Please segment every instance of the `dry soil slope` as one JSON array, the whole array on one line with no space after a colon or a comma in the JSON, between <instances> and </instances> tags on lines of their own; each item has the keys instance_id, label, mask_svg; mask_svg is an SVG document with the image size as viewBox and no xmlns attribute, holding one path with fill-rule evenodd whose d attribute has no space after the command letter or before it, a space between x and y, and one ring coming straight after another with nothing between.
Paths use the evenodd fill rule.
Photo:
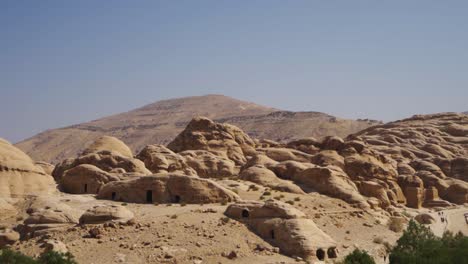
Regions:
<instances>
[{"instance_id":1,"label":"dry soil slope","mask_svg":"<svg viewBox=\"0 0 468 264\"><path fill-rule=\"evenodd\" d=\"M165 144L171 141L177 134L181 132L190 120L197 115L204 116L217 121L227 122L238 126L254 137L265 138L276 140L286 140L292 137L321 137L327 135L338 135L344 137L376 123L372 121L362 120L358 121L341 119L325 114L316 112L292 112L284 111L251 103L220 95L207 95L159 101L131 111L80 124L62 128L49 130L18 143L17 146L36 160L42 160L55 163L66 158L75 156L100 136L106 135L114 136L124 141L135 152L149 144Z\"/></svg>"}]
</instances>

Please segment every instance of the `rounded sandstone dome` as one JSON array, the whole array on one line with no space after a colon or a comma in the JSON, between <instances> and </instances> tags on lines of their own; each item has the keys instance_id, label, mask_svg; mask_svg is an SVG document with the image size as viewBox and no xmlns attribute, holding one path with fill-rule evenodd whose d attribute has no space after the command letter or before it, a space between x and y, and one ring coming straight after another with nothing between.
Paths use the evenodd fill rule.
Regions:
<instances>
[{"instance_id":1,"label":"rounded sandstone dome","mask_svg":"<svg viewBox=\"0 0 468 264\"><path fill-rule=\"evenodd\" d=\"M133 157L133 154L131 150L125 143L118 139L114 137L110 136L102 136L89 146L83 151L83 155L89 154L92 153L97 153L103 151L116 152L126 157L131 158Z\"/></svg>"}]
</instances>

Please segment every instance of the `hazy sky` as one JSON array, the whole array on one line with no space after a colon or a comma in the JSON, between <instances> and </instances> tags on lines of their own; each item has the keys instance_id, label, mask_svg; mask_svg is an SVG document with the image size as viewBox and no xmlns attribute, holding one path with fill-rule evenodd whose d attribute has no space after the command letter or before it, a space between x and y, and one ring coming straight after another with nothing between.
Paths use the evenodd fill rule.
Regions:
<instances>
[{"instance_id":1,"label":"hazy sky","mask_svg":"<svg viewBox=\"0 0 468 264\"><path fill-rule=\"evenodd\" d=\"M69 125L128 110L162 99L216 93L288 110L312 110L325 112L342 117L393 120L419 113L468 110L468 1L395 0L389 1L268 0L158 1L38 1L2 0L0 5L0 137L15 142L47 129Z\"/></svg>"}]
</instances>

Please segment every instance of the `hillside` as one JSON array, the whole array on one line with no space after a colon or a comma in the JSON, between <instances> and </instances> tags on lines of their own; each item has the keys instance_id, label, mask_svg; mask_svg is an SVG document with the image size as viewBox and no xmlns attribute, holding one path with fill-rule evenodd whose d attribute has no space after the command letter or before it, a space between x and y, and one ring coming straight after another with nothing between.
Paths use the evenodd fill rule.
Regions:
<instances>
[{"instance_id":1,"label":"hillside","mask_svg":"<svg viewBox=\"0 0 468 264\"><path fill-rule=\"evenodd\" d=\"M343 137L378 123L374 121L363 120L357 121L337 118L323 113L315 112L291 112L263 106L220 95L207 95L159 101L131 111L114 115L89 122L56 129L48 130L16 144L21 149L34 159L55 163L64 159L75 156L88 145L102 135L111 135L123 140L134 152L149 144L165 144L171 141L187 124L195 116L204 116L219 122L227 122L239 126L254 138L265 138L283 141L295 138L312 137L321 138L327 135L337 135Z\"/></svg>"}]
</instances>

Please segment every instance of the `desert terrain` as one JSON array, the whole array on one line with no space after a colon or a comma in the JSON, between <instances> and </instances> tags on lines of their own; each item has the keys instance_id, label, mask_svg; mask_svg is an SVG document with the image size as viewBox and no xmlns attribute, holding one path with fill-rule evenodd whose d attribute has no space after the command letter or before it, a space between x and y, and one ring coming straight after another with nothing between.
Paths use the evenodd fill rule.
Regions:
<instances>
[{"instance_id":1,"label":"desert terrain","mask_svg":"<svg viewBox=\"0 0 468 264\"><path fill-rule=\"evenodd\" d=\"M215 96L228 104L221 107L223 116L210 116L212 105L206 105L205 116L188 117L188 107L174 106L174 101L161 102L126 113L67 128L49 131L15 146L2 139L0 144L0 247L9 247L31 256L37 256L47 250L72 253L79 263L335 263L357 248L365 250L379 263L387 263L388 248L395 244L410 219L430 227L439 237L445 231L468 233L468 225L464 216L468 211L468 115L457 113L422 115L384 124L371 121L354 121L337 119L323 114L285 113L272 109ZM145 127L148 121L163 116L173 123L157 127ZM179 100L180 105L191 104L200 98ZM274 131L288 122L296 123L283 131ZM130 125L126 128L115 127L123 121ZM306 125L300 120L318 117ZM314 126L309 135L304 133L308 126Z\"/></svg>"}]
</instances>

